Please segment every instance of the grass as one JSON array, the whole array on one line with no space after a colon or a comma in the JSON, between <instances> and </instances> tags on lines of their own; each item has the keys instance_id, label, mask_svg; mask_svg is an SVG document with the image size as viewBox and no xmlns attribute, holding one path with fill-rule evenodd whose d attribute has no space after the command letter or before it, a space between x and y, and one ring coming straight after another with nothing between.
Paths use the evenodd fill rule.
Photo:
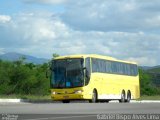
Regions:
<instances>
[{"instance_id":1,"label":"grass","mask_svg":"<svg viewBox=\"0 0 160 120\"><path fill-rule=\"evenodd\" d=\"M145 96L141 96L138 100L160 100L160 95L150 96L143 95Z\"/></svg>"},{"instance_id":2,"label":"grass","mask_svg":"<svg viewBox=\"0 0 160 120\"><path fill-rule=\"evenodd\" d=\"M41 95L0 95L0 99L24 99L37 100L50 100L51 99L50 95L43 95L45 96Z\"/></svg>"}]
</instances>

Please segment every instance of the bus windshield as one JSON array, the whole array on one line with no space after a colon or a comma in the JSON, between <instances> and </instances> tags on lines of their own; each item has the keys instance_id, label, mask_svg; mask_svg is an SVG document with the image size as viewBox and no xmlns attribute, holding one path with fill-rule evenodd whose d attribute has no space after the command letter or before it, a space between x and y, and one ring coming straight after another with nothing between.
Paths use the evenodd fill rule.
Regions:
<instances>
[{"instance_id":1,"label":"bus windshield","mask_svg":"<svg viewBox=\"0 0 160 120\"><path fill-rule=\"evenodd\" d=\"M54 60L52 63L52 67L51 71L52 69L51 82L51 87L54 88L67 88L80 87L84 85L84 79L83 75L84 77L83 70L83 59L64 59L62 60Z\"/></svg>"}]
</instances>

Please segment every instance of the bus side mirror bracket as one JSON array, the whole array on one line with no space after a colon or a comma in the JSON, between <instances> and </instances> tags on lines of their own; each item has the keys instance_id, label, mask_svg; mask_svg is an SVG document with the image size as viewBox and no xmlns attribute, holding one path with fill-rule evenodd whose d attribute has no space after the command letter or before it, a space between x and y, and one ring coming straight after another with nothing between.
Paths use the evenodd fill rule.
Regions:
<instances>
[{"instance_id":1,"label":"bus side mirror bracket","mask_svg":"<svg viewBox=\"0 0 160 120\"><path fill-rule=\"evenodd\" d=\"M83 70L86 70L86 67L83 67Z\"/></svg>"}]
</instances>

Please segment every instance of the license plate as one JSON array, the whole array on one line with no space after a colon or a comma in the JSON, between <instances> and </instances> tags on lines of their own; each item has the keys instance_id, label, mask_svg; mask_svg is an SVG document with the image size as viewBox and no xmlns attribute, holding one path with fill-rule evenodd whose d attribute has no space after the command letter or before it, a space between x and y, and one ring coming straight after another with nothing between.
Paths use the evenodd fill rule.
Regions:
<instances>
[{"instance_id":1,"label":"license plate","mask_svg":"<svg viewBox=\"0 0 160 120\"><path fill-rule=\"evenodd\" d=\"M70 97L68 96L63 96L63 98L67 99L68 98Z\"/></svg>"}]
</instances>

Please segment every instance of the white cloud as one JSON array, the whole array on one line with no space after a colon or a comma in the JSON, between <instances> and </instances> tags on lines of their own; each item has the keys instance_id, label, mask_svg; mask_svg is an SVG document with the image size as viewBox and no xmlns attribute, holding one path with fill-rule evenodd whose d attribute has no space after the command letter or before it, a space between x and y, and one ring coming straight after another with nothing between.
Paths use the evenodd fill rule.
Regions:
<instances>
[{"instance_id":1,"label":"white cloud","mask_svg":"<svg viewBox=\"0 0 160 120\"><path fill-rule=\"evenodd\" d=\"M125 60L130 60L137 61L141 65L154 65L159 64L159 59L160 59L159 55L160 47L160 36L157 34L147 34L141 31L136 33L119 32L87 31L76 31L65 24L61 21L59 17L51 14L34 13L30 14L27 13L23 14L17 14L12 18L12 22L8 22L8 24L0 28L0 39L2 40L0 46L2 48L4 48L4 51L15 51L40 57L51 57L52 53L56 52L57 53L62 55L71 54L84 54L82 53L91 54L99 54L106 55Z\"/></svg>"},{"instance_id":2,"label":"white cloud","mask_svg":"<svg viewBox=\"0 0 160 120\"><path fill-rule=\"evenodd\" d=\"M158 16L155 16L151 18L146 19L146 22L150 25L151 25L156 28L159 28L160 26L160 15L156 15Z\"/></svg>"},{"instance_id":3,"label":"white cloud","mask_svg":"<svg viewBox=\"0 0 160 120\"><path fill-rule=\"evenodd\" d=\"M154 59L150 59L149 61L149 59L146 55L146 57L132 58L132 57L127 59L128 61L132 61L136 62L140 65L147 66L153 66L157 65L157 61Z\"/></svg>"},{"instance_id":4,"label":"white cloud","mask_svg":"<svg viewBox=\"0 0 160 120\"><path fill-rule=\"evenodd\" d=\"M0 55L3 54L4 54L4 48L0 48Z\"/></svg>"},{"instance_id":5,"label":"white cloud","mask_svg":"<svg viewBox=\"0 0 160 120\"><path fill-rule=\"evenodd\" d=\"M68 0L24 0L24 2L29 3L38 3L51 4L61 4L66 2Z\"/></svg>"},{"instance_id":6,"label":"white cloud","mask_svg":"<svg viewBox=\"0 0 160 120\"><path fill-rule=\"evenodd\" d=\"M0 15L0 23L5 23L10 21L11 19L11 17L7 15Z\"/></svg>"},{"instance_id":7,"label":"white cloud","mask_svg":"<svg viewBox=\"0 0 160 120\"><path fill-rule=\"evenodd\" d=\"M56 42L61 42L61 38L63 40L69 33L67 32L71 31L67 28L65 24L60 21L58 17L55 17L55 15L49 13L45 14L41 13L21 13L13 16L12 22L8 22L5 26L0 26L0 38L1 42L0 47L4 47L5 49L3 50L8 51L15 51L33 55L37 56L38 55L42 57L51 57L54 49L53 47Z\"/></svg>"},{"instance_id":8,"label":"white cloud","mask_svg":"<svg viewBox=\"0 0 160 120\"><path fill-rule=\"evenodd\" d=\"M71 54L79 54L83 53L90 54L99 54L106 55L125 60L137 61L141 65L155 65L160 64L160 58L159 54L160 50L160 34L159 25L160 21L159 16L160 6L160 2L156 0L154 2L147 0L129 0L120 0L122 1L114 0L101 0L101 2L98 0L90 0L80 1L70 0L62 1L64 0L57 1L45 0L26 0L29 2L42 3L64 4L66 8L63 14L58 15L54 13L40 12L14 14L3 26L0 26L0 48L4 48L3 51L15 51L40 57L51 57L53 53L57 53L62 55Z\"/></svg>"},{"instance_id":9,"label":"white cloud","mask_svg":"<svg viewBox=\"0 0 160 120\"><path fill-rule=\"evenodd\" d=\"M98 1L100 0L95 0L77 1L73 0L66 4L66 11L62 16L64 22L74 29L84 31L92 31L90 30L99 31L110 31L129 32L133 32L146 31L155 30L159 29L159 25L160 21L159 22L160 6L160 1L156 0L152 1L148 0L105 0Z\"/></svg>"}]
</instances>

